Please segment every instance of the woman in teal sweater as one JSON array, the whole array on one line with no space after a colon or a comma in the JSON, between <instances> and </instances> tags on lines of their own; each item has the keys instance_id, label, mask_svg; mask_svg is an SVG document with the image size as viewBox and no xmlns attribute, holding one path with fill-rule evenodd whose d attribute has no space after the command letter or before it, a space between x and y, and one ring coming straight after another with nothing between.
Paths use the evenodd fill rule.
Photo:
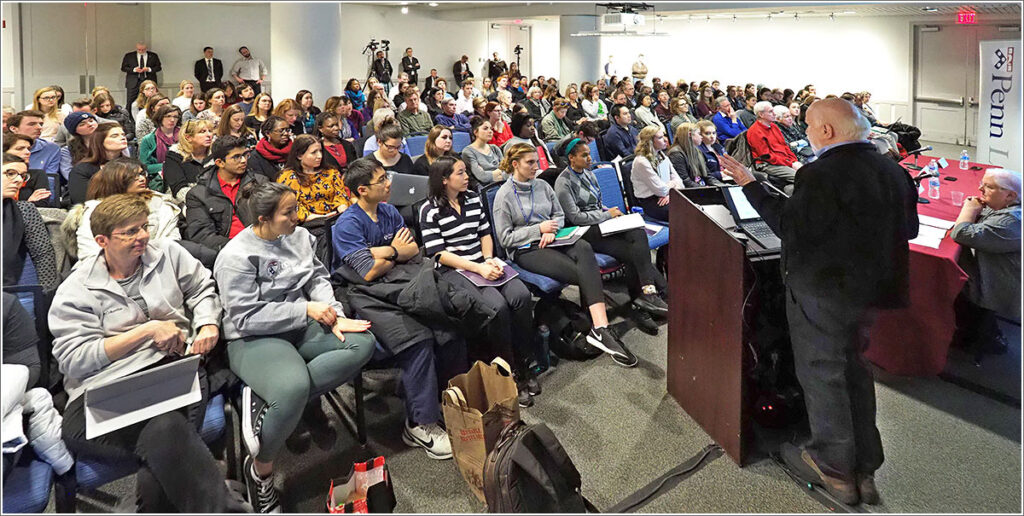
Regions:
<instances>
[{"instance_id":1,"label":"woman in teal sweater","mask_svg":"<svg viewBox=\"0 0 1024 516\"><path fill-rule=\"evenodd\" d=\"M139 143L139 156L147 171L149 188L156 191L165 192L166 190L161 173L168 149L178 142L179 129L181 116L180 110L175 105L167 105L158 109L154 115L154 121L157 129L141 139Z\"/></svg>"}]
</instances>

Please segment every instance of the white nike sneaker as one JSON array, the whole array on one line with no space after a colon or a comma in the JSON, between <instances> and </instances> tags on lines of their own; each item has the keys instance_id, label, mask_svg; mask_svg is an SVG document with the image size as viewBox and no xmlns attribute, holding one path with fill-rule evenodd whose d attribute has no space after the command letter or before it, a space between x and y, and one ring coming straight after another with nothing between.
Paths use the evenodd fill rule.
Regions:
<instances>
[{"instance_id":1,"label":"white nike sneaker","mask_svg":"<svg viewBox=\"0 0 1024 516\"><path fill-rule=\"evenodd\" d=\"M410 427L410 423L407 419L405 425L402 437L405 443L410 446L424 448L429 457L438 460L448 459L452 458L452 453L450 441L447 433L435 423Z\"/></svg>"}]
</instances>

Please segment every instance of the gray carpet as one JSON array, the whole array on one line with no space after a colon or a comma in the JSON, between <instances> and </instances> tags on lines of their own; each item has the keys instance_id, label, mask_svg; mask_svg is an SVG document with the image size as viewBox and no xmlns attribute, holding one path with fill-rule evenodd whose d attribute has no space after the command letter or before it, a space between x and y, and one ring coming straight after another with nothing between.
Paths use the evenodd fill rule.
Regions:
<instances>
[{"instance_id":1,"label":"gray carpet","mask_svg":"<svg viewBox=\"0 0 1024 516\"><path fill-rule=\"evenodd\" d=\"M878 373L878 424L885 446L886 462L876 475L885 504L869 509L874 512L1021 512L1021 411L935 378L904 378ZM583 493L600 508L607 508L702 450L711 440L665 391L666 329L663 325L659 336L651 337L632 329L624 339L642 360L636 369L623 369L604 356L585 363L563 362L542 378L544 391L534 407L522 410L526 422L544 421L553 429L584 476ZM367 401L367 416L371 452L386 455L395 483L399 512L463 513L484 511L484 505L471 494L452 461L431 461L422 450L405 447L400 438L403 417L400 401L393 396L393 377L387 372L369 372L367 383L384 393ZM806 494L767 458L741 469L724 455L643 508L640 512L824 512L825 508ZM285 507L287 511L322 512L331 478L346 473L359 452L354 439L338 421L332 421L332 433L299 455L287 451L278 462ZM131 498L134 481L126 479L104 488L107 493ZM1008 336L1020 357L1020 333Z\"/></svg>"}]
</instances>

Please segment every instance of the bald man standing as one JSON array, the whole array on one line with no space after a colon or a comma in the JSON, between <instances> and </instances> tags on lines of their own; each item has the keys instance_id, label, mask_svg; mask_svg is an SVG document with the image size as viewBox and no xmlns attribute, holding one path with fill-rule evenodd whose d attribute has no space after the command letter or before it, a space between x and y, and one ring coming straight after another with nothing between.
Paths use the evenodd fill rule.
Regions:
<instances>
[{"instance_id":1,"label":"bald man standing","mask_svg":"<svg viewBox=\"0 0 1024 516\"><path fill-rule=\"evenodd\" d=\"M818 101L807 110L807 137L818 158L797 171L792 198L773 194L756 180L749 170L730 156L720 156L723 172L734 179L767 223L782 239L782 270L787 288L786 303L796 374L803 389L812 438L802 446L783 444L780 454L792 470L807 481L820 486L844 503L880 503L873 476L884 460L881 439L875 423L876 409L873 377L862 354L869 342L869 332L877 310L904 307L909 303L908 241L917 236L916 190L909 174L866 140L871 125L851 102L836 98Z\"/></svg>"}]
</instances>

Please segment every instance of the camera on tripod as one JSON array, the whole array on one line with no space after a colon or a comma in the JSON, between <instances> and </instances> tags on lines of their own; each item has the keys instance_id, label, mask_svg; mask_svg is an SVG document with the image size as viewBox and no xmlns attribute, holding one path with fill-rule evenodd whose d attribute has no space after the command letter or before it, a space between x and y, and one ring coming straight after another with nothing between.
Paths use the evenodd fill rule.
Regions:
<instances>
[{"instance_id":1,"label":"camera on tripod","mask_svg":"<svg viewBox=\"0 0 1024 516\"><path fill-rule=\"evenodd\" d=\"M520 45L518 45L514 48L513 52L518 56L522 53L523 49L524 48Z\"/></svg>"},{"instance_id":2,"label":"camera on tripod","mask_svg":"<svg viewBox=\"0 0 1024 516\"><path fill-rule=\"evenodd\" d=\"M377 49L379 45L375 39L371 39L370 41L363 50L362 54L372 53Z\"/></svg>"}]
</instances>

